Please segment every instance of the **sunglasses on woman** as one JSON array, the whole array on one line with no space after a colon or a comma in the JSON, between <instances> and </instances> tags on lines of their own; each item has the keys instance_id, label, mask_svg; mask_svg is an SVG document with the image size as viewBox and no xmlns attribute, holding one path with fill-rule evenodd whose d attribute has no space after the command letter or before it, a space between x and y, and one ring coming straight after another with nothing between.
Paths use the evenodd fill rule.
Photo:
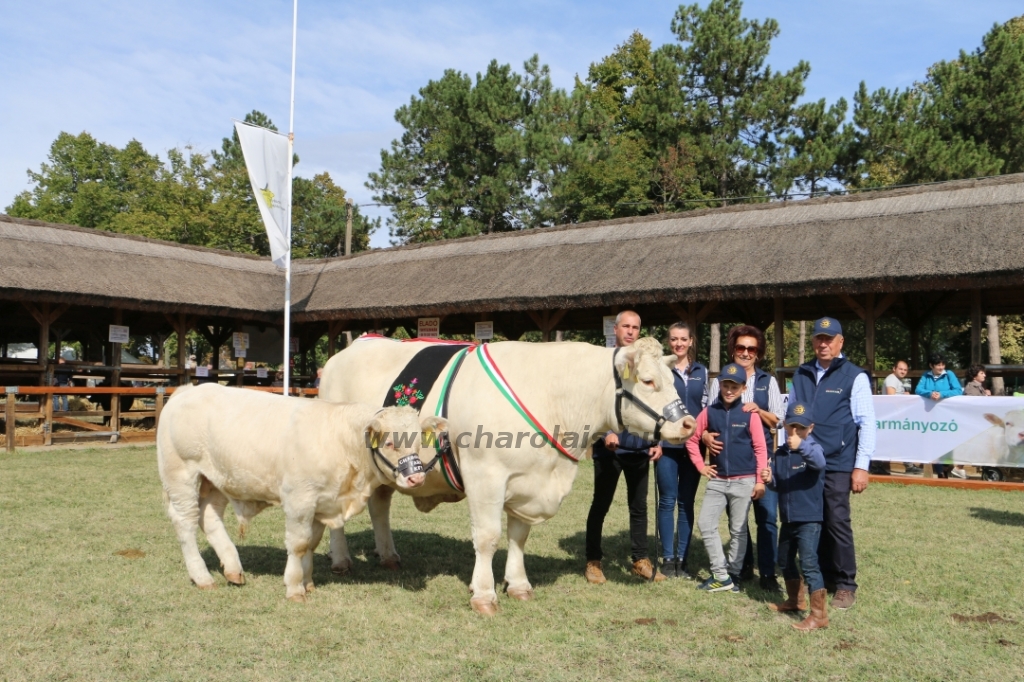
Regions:
<instances>
[{"instance_id":1,"label":"sunglasses on woman","mask_svg":"<svg viewBox=\"0 0 1024 682\"><path fill-rule=\"evenodd\" d=\"M755 354L759 351L757 346L746 346L738 344L734 346L734 352L739 353L746 353Z\"/></svg>"}]
</instances>

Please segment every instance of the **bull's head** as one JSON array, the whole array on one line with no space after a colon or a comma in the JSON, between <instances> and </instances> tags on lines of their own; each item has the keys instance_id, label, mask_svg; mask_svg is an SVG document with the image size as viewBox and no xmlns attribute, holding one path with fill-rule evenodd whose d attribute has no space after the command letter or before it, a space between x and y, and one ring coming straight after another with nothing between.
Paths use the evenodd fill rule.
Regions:
<instances>
[{"instance_id":1,"label":"bull's head","mask_svg":"<svg viewBox=\"0 0 1024 682\"><path fill-rule=\"evenodd\" d=\"M1006 444L1010 449L1024 445L1024 410L1011 410L1002 418L990 413L984 415L985 419L994 425L1004 429L1004 435Z\"/></svg>"},{"instance_id":2,"label":"bull's head","mask_svg":"<svg viewBox=\"0 0 1024 682\"><path fill-rule=\"evenodd\" d=\"M651 439L660 430L660 438L674 444L681 444L692 434L696 423L694 418L686 413L679 400L669 366L664 359L661 344L652 338L643 338L619 350L615 358L615 369L621 378L624 394L632 394L632 399L616 396L620 416L624 427L631 432Z\"/></svg>"},{"instance_id":3,"label":"bull's head","mask_svg":"<svg viewBox=\"0 0 1024 682\"><path fill-rule=\"evenodd\" d=\"M436 433L447 429L447 421L437 417L427 417L420 421L418 413L410 407L390 407L380 410L365 430L365 437L377 475L386 484L394 483L399 489L409 489L421 486L425 479L424 466L419 454L426 433L428 443L436 441Z\"/></svg>"}]
</instances>

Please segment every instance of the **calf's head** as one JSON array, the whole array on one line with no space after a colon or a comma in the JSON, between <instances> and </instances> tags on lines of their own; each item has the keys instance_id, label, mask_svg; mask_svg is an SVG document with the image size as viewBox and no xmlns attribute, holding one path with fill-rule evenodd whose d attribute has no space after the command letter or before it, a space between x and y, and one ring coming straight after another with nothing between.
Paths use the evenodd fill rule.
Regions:
<instances>
[{"instance_id":1,"label":"calf's head","mask_svg":"<svg viewBox=\"0 0 1024 682\"><path fill-rule=\"evenodd\" d=\"M1001 418L993 414L989 413L984 415L985 419L994 425L1003 428L1006 443L1008 447L1012 448L1024 445L1024 410L1013 410L1006 413L1005 417Z\"/></svg>"},{"instance_id":2,"label":"calf's head","mask_svg":"<svg viewBox=\"0 0 1024 682\"><path fill-rule=\"evenodd\" d=\"M418 413L410 407L389 407L381 410L365 428L365 439L378 477L387 484L393 483L400 488L410 489L422 485L425 479L424 465L419 455L424 442L436 442L436 432L447 430L447 421L437 417L427 417L420 421Z\"/></svg>"},{"instance_id":3,"label":"calf's head","mask_svg":"<svg viewBox=\"0 0 1024 682\"><path fill-rule=\"evenodd\" d=\"M615 358L615 368L621 378L623 394L616 397L623 426L630 432L653 439L656 431L660 431L660 438L674 444L681 444L692 434L696 423L694 417L686 413L676 392L668 360L675 361L674 357L664 359L661 344L652 338L643 338L619 350Z\"/></svg>"}]
</instances>

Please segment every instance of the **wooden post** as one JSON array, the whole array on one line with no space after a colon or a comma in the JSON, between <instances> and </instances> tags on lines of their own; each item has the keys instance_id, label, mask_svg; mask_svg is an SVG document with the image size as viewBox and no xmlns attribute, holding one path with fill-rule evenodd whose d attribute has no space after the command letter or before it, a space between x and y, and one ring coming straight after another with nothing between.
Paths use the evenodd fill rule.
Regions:
<instances>
[{"instance_id":1,"label":"wooden post","mask_svg":"<svg viewBox=\"0 0 1024 682\"><path fill-rule=\"evenodd\" d=\"M721 371L721 327L720 323L711 324L710 345L709 370L713 373L717 373Z\"/></svg>"},{"instance_id":2,"label":"wooden post","mask_svg":"<svg viewBox=\"0 0 1024 682\"><path fill-rule=\"evenodd\" d=\"M344 255L348 256L351 254L352 226L353 208L351 199L346 199L347 209L345 243L345 250Z\"/></svg>"},{"instance_id":3,"label":"wooden post","mask_svg":"<svg viewBox=\"0 0 1024 682\"><path fill-rule=\"evenodd\" d=\"M7 387L5 411L5 423L6 451L12 454L15 450L16 416L16 406L15 402L16 398L16 387Z\"/></svg>"},{"instance_id":4,"label":"wooden post","mask_svg":"<svg viewBox=\"0 0 1024 682\"><path fill-rule=\"evenodd\" d=\"M47 393L43 395L44 403L42 410L44 416L43 425L43 442L44 446L48 446L52 445L53 413L53 393Z\"/></svg>"},{"instance_id":5,"label":"wooden post","mask_svg":"<svg viewBox=\"0 0 1024 682\"><path fill-rule=\"evenodd\" d=\"M992 315L986 317L988 337L989 357L989 364L996 365L1002 365L1001 349L999 335L999 317ZM991 391L993 396L999 396L1003 395L1005 391L1004 378L1000 376L994 376L991 380Z\"/></svg>"},{"instance_id":6,"label":"wooden post","mask_svg":"<svg viewBox=\"0 0 1024 682\"><path fill-rule=\"evenodd\" d=\"M869 384L873 394L875 391L875 382L873 374L875 367L875 293L867 293L864 309L865 313L864 321L865 325L865 341L866 363L870 379Z\"/></svg>"},{"instance_id":7,"label":"wooden post","mask_svg":"<svg viewBox=\"0 0 1024 682\"><path fill-rule=\"evenodd\" d=\"M121 372L121 354L122 344L118 343L112 343L112 351L111 366L114 368L111 374L111 386L116 388L120 386ZM114 325L122 325L123 316L123 312L121 308L115 308L114 313Z\"/></svg>"},{"instance_id":8,"label":"wooden post","mask_svg":"<svg viewBox=\"0 0 1024 682\"><path fill-rule=\"evenodd\" d=\"M803 365L806 361L806 351L807 323L805 320L801 320L799 324L799 340L798 363L799 365Z\"/></svg>"},{"instance_id":9,"label":"wooden post","mask_svg":"<svg viewBox=\"0 0 1024 682\"><path fill-rule=\"evenodd\" d=\"M784 303L782 298L775 298L774 303L774 314L775 360L775 368L781 368L785 366L785 342L784 335L785 331L784 322ZM773 372L778 380L780 378L777 372Z\"/></svg>"},{"instance_id":10,"label":"wooden post","mask_svg":"<svg viewBox=\"0 0 1024 682\"><path fill-rule=\"evenodd\" d=\"M528 313L540 330L542 334L542 342L550 342L551 338L551 332L566 313L566 308L555 312L545 311L539 313L532 311L528 311Z\"/></svg>"},{"instance_id":11,"label":"wooden post","mask_svg":"<svg viewBox=\"0 0 1024 682\"><path fill-rule=\"evenodd\" d=\"M116 393L112 394L111 407L111 413L110 422L111 430L118 434L120 430L120 420L121 416L120 409L120 395ZM112 442L116 442L112 436Z\"/></svg>"},{"instance_id":12,"label":"wooden post","mask_svg":"<svg viewBox=\"0 0 1024 682\"><path fill-rule=\"evenodd\" d=\"M40 381L40 386L46 386L52 383L50 376L49 357L50 305L49 303L43 303L40 307L41 314L39 339L38 362L42 367Z\"/></svg>"},{"instance_id":13,"label":"wooden post","mask_svg":"<svg viewBox=\"0 0 1024 682\"><path fill-rule=\"evenodd\" d=\"M983 323L981 293L980 289L975 289L971 291L971 364L981 363L982 359L981 346L982 331Z\"/></svg>"},{"instance_id":14,"label":"wooden post","mask_svg":"<svg viewBox=\"0 0 1024 682\"><path fill-rule=\"evenodd\" d=\"M158 428L161 415L165 400L165 387L161 386L156 387L155 407L155 414L154 429Z\"/></svg>"}]
</instances>

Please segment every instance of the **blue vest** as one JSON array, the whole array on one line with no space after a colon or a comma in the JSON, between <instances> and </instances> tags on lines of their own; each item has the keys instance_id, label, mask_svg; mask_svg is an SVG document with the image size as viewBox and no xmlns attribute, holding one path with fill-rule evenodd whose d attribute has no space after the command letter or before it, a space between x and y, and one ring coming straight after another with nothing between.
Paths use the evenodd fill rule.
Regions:
<instances>
[{"instance_id":1,"label":"blue vest","mask_svg":"<svg viewBox=\"0 0 1024 682\"><path fill-rule=\"evenodd\" d=\"M809 467L801 455L792 453L787 446L783 445L776 451L772 461L773 484L779 496L779 514L783 523L811 522L823 522L824 470L815 470ZM802 448L809 447L815 436L811 435L802 444ZM817 435L817 425L813 432Z\"/></svg>"},{"instance_id":2,"label":"blue vest","mask_svg":"<svg viewBox=\"0 0 1024 682\"><path fill-rule=\"evenodd\" d=\"M690 415L695 418L699 415L703 408L702 402L707 382L707 369L699 363L694 362L690 365L688 377L685 379L673 369L672 373L676 391ZM685 445L673 445L664 440L661 444L663 449L667 448L676 451L685 451ZM681 453L676 456L688 459L687 455Z\"/></svg>"},{"instance_id":3,"label":"blue vest","mask_svg":"<svg viewBox=\"0 0 1024 682\"><path fill-rule=\"evenodd\" d=\"M761 409L770 412L769 401L769 389L772 377L770 374L760 369L755 369L755 381L753 393L753 399L755 403ZM762 420L762 424L764 431L765 441L768 452L772 451L775 445L775 437L766 421Z\"/></svg>"},{"instance_id":4,"label":"blue vest","mask_svg":"<svg viewBox=\"0 0 1024 682\"><path fill-rule=\"evenodd\" d=\"M756 474L756 461L750 429L750 415L742 410L741 400L736 400L728 410L720 400L707 407L707 430L721 434L717 437L723 444L723 449L717 457L710 457L710 464L716 466L719 477L751 476Z\"/></svg>"},{"instance_id":5,"label":"blue vest","mask_svg":"<svg viewBox=\"0 0 1024 682\"><path fill-rule=\"evenodd\" d=\"M853 472L858 442L858 429L851 412L850 401L854 381L864 370L842 357L833 360L819 382L815 383L816 371L815 360L800 366L793 379L792 400L811 404L814 424L814 438L822 446L826 462L826 470L830 472Z\"/></svg>"}]
</instances>

